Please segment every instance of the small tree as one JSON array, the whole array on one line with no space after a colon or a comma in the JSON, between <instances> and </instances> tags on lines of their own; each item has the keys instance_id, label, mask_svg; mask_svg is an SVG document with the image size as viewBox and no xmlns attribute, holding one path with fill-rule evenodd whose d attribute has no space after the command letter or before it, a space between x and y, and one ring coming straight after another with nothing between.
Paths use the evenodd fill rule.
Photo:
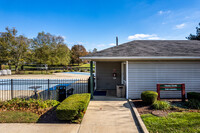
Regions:
<instances>
[{"instance_id":1,"label":"small tree","mask_svg":"<svg viewBox=\"0 0 200 133\"><path fill-rule=\"evenodd\" d=\"M191 34L187 37L186 38L186 39L191 40L200 40L200 27L197 27L196 28L196 35ZM200 22L199 25L200 26Z\"/></svg>"},{"instance_id":2,"label":"small tree","mask_svg":"<svg viewBox=\"0 0 200 133\"><path fill-rule=\"evenodd\" d=\"M11 55L12 59L11 60L12 64L15 64L16 70L17 71L19 70L19 66L24 64L25 63L26 55L30 42L29 39L21 35L18 37L16 37L16 43L14 42L11 48Z\"/></svg>"},{"instance_id":3,"label":"small tree","mask_svg":"<svg viewBox=\"0 0 200 133\"><path fill-rule=\"evenodd\" d=\"M0 64L4 63L8 63L13 64L16 66L16 71L18 71L18 69L19 65L23 63L25 58L26 53L29 46L29 39L21 35L19 36L17 36L17 30L15 28L9 29L7 26L6 31L7 32L1 32L0 35L0 50L1 48L0 57Z\"/></svg>"},{"instance_id":4,"label":"small tree","mask_svg":"<svg viewBox=\"0 0 200 133\"><path fill-rule=\"evenodd\" d=\"M77 63L78 63L78 65L82 62L80 58L82 56L84 56L88 54L88 53L83 45L74 45L73 47L72 45L71 52L71 58L72 58L71 62L72 64Z\"/></svg>"},{"instance_id":5,"label":"small tree","mask_svg":"<svg viewBox=\"0 0 200 133\"><path fill-rule=\"evenodd\" d=\"M32 40L32 49L34 56L34 61L40 64L57 65L65 65L69 64L70 60L70 51L66 44L64 42L64 38L60 36L56 36L49 33L42 32L38 33L37 37Z\"/></svg>"},{"instance_id":6,"label":"small tree","mask_svg":"<svg viewBox=\"0 0 200 133\"><path fill-rule=\"evenodd\" d=\"M3 64L8 62L10 58L10 50L9 52L10 47L8 41L8 39L9 41L8 36L10 36L8 32L0 32L0 71L2 68L1 69L2 64Z\"/></svg>"},{"instance_id":7,"label":"small tree","mask_svg":"<svg viewBox=\"0 0 200 133\"><path fill-rule=\"evenodd\" d=\"M92 53L96 53L97 52L97 48L94 48L92 52Z\"/></svg>"}]
</instances>

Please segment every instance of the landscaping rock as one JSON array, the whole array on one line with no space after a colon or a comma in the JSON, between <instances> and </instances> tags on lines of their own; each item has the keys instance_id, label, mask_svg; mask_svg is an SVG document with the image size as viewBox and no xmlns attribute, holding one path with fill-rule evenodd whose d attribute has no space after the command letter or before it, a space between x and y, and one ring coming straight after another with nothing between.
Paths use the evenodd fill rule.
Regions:
<instances>
[{"instance_id":1,"label":"landscaping rock","mask_svg":"<svg viewBox=\"0 0 200 133\"><path fill-rule=\"evenodd\" d=\"M168 112L161 110L154 110L156 111L152 111L152 114L159 117L166 117L168 114Z\"/></svg>"}]
</instances>

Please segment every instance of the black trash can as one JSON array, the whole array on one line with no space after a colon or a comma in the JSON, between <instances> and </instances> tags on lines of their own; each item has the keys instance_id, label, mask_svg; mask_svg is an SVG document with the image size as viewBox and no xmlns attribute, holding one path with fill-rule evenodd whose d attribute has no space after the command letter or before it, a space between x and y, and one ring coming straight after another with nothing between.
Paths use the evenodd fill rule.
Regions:
<instances>
[{"instance_id":1,"label":"black trash can","mask_svg":"<svg viewBox=\"0 0 200 133\"><path fill-rule=\"evenodd\" d=\"M58 97L58 101L61 102L66 99L66 86L59 86L57 87Z\"/></svg>"}]
</instances>

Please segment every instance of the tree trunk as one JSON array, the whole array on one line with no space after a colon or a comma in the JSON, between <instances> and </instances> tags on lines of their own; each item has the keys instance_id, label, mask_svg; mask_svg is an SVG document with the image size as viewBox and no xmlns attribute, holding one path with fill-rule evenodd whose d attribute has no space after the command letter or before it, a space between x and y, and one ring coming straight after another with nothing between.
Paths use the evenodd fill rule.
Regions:
<instances>
[{"instance_id":1,"label":"tree trunk","mask_svg":"<svg viewBox=\"0 0 200 133\"><path fill-rule=\"evenodd\" d=\"M19 72L18 65L15 65L15 72L18 73Z\"/></svg>"},{"instance_id":2,"label":"tree trunk","mask_svg":"<svg viewBox=\"0 0 200 133\"><path fill-rule=\"evenodd\" d=\"M10 63L9 66L10 71L12 68Z\"/></svg>"}]
</instances>

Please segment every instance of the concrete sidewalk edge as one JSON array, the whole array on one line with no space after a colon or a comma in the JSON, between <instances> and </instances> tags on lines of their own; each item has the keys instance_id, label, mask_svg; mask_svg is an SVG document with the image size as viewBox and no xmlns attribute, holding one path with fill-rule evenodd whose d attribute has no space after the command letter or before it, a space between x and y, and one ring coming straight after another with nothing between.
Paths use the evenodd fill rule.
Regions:
<instances>
[{"instance_id":1,"label":"concrete sidewalk edge","mask_svg":"<svg viewBox=\"0 0 200 133\"><path fill-rule=\"evenodd\" d=\"M131 100L132 99L128 99L128 103L130 104L131 108L134 113L138 123L139 123L139 125L143 133L149 133L149 132L146 127L143 121L140 116L140 115L137 110L137 109L134 104Z\"/></svg>"}]
</instances>

